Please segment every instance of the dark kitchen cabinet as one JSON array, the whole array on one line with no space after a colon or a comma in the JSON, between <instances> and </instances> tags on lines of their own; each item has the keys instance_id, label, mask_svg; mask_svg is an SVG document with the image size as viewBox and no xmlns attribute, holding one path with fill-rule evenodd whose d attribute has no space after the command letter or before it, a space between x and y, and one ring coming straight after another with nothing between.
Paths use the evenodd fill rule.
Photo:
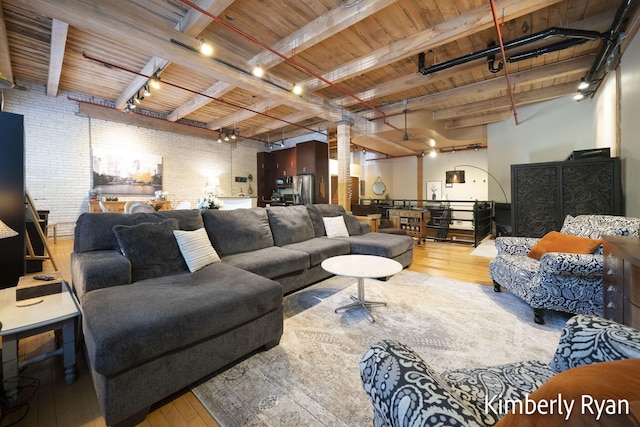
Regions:
<instances>
[{"instance_id":1,"label":"dark kitchen cabinet","mask_svg":"<svg viewBox=\"0 0 640 427\"><path fill-rule=\"evenodd\" d=\"M620 158L599 158L540 163L511 165L512 215L512 236L540 237L550 231L561 229L566 215L575 216L585 214L623 215L622 200Z\"/></svg>"},{"instance_id":2,"label":"dark kitchen cabinet","mask_svg":"<svg viewBox=\"0 0 640 427\"><path fill-rule=\"evenodd\" d=\"M296 175L296 147L285 149L272 152L273 162L273 169L275 173L274 179L280 178L288 176L292 176Z\"/></svg>"},{"instance_id":3,"label":"dark kitchen cabinet","mask_svg":"<svg viewBox=\"0 0 640 427\"><path fill-rule=\"evenodd\" d=\"M272 167L273 161L271 152L257 152L257 172L256 176L257 184L257 188L258 206L265 207L264 199L269 199L275 186L275 179L273 176Z\"/></svg>"},{"instance_id":4,"label":"dark kitchen cabinet","mask_svg":"<svg viewBox=\"0 0 640 427\"><path fill-rule=\"evenodd\" d=\"M328 144L318 141L308 141L296 145L296 167L297 175L310 174L315 175L315 187L316 203L329 203L330 194L329 193L329 184L330 180L329 173L329 159Z\"/></svg>"}]
</instances>

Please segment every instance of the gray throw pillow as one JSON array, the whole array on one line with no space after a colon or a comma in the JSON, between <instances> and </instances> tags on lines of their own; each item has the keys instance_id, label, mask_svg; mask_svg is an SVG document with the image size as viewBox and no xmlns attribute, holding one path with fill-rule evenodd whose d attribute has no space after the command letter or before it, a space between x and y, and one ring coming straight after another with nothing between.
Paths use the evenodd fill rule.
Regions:
<instances>
[{"instance_id":1,"label":"gray throw pillow","mask_svg":"<svg viewBox=\"0 0 640 427\"><path fill-rule=\"evenodd\" d=\"M132 281L134 282L150 278L159 277L180 272L187 271L187 266L172 231L178 229L178 220L171 218L158 223L143 223L131 226L119 225L114 226L113 230L123 254L132 263Z\"/></svg>"}]
</instances>

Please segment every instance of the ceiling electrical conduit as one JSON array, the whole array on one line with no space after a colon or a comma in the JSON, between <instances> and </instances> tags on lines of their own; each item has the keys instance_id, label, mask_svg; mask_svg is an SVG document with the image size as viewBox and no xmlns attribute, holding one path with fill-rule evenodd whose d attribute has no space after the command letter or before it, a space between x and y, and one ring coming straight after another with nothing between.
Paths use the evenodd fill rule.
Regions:
<instances>
[{"instance_id":1,"label":"ceiling electrical conduit","mask_svg":"<svg viewBox=\"0 0 640 427\"><path fill-rule=\"evenodd\" d=\"M211 96L170 82L165 80L161 80L162 83L183 90L190 92L194 94L206 97L214 101L237 108L246 110L256 114L280 121L287 124L316 133L324 134L323 132L295 123L273 116L263 112L256 111L246 107L221 99L216 98ZM110 68L114 68L123 71L152 80L153 76L146 75L138 72L91 56L83 52L83 56L84 58L98 63ZM268 141L260 141L266 143Z\"/></svg>"},{"instance_id":2,"label":"ceiling electrical conduit","mask_svg":"<svg viewBox=\"0 0 640 427\"><path fill-rule=\"evenodd\" d=\"M396 130L400 130L399 128L389 123L385 113L377 107L373 105L327 79L316 72L301 64L294 59L290 58L269 46L265 43L246 33L222 19L201 8L189 0L179 0L184 4L196 10L234 32L249 40L274 54L282 59L286 62L331 86L346 95L354 99L363 105L377 112L381 115L384 124Z\"/></svg>"}]
</instances>

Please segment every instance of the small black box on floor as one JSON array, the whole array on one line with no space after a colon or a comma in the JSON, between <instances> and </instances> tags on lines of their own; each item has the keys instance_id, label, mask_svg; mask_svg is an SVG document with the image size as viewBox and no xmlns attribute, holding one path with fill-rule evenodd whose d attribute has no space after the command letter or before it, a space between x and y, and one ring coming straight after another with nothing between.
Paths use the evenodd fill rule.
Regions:
<instances>
[{"instance_id":1,"label":"small black box on floor","mask_svg":"<svg viewBox=\"0 0 640 427\"><path fill-rule=\"evenodd\" d=\"M581 159L602 158L610 158L610 148L597 148L599 149L578 150L574 151L568 156L566 160L577 160Z\"/></svg>"},{"instance_id":2,"label":"small black box on floor","mask_svg":"<svg viewBox=\"0 0 640 427\"><path fill-rule=\"evenodd\" d=\"M21 301L29 299L41 297L62 292L62 279L59 272L56 272L44 275L24 276L20 277L16 290L16 301Z\"/></svg>"}]
</instances>

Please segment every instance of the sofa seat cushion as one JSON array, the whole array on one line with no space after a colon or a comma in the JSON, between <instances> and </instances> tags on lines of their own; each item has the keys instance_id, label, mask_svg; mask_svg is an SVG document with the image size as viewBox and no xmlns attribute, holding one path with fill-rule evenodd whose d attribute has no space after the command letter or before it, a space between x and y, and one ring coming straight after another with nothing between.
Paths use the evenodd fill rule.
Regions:
<instances>
[{"instance_id":1,"label":"sofa seat cushion","mask_svg":"<svg viewBox=\"0 0 640 427\"><path fill-rule=\"evenodd\" d=\"M326 259L330 257L349 254L350 252L350 246L349 242L339 239L332 239L325 237L318 237L302 242L291 244L284 247L288 249L304 252L309 255L310 263L312 267L320 264Z\"/></svg>"},{"instance_id":2,"label":"sofa seat cushion","mask_svg":"<svg viewBox=\"0 0 640 427\"><path fill-rule=\"evenodd\" d=\"M384 233L371 232L366 234L340 238L349 242L351 249L350 254L359 254L381 256L389 258L393 258L412 250L414 245L414 241L411 237Z\"/></svg>"},{"instance_id":3,"label":"sofa seat cushion","mask_svg":"<svg viewBox=\"0 0 640 427\"><path fill-rule=\"evenodd\" d=\"M83 326L87 351L93 369L104 376L113 375L204 339L221 334L253 320L280 307L282 303L282 287L276 282L222 263L214 263L194 273L187 273L146 280L134 284L95 290L84 295L81 300L83 311Z\"/></svg>"},{"instance_id":4,"label":"sofa seat cushion","mask_svg":"<svg viewBox=\"0 0 640 427\"><path fill-rule=\"evenodd\" d=\"M300 205L285 207L271 207L266 209L275 245L282 246L307 240L315 237L315 231L310 217L306 207Z\"/></svg>"},{"instance_id":5,"label":"sofa seat cushion","mask_svg":"<svg viewBox=\"0 0 640 427\"><path fill-rule=\"evenodd\" d=\"M513 255L499 255L490 262L490 270L493 279L502 285L507 287L507 284L502 282L500 278L511 278L519 283L530 283L538 272L540 268L540 261L527 256Z\"/></svg>"},{"instance_id":6,"label":"sofa seat cushion","mask_svg":"<svg viewBox=\"0 0 640 427\"><path fill-rule=\"evenodd\" d=\"M262 208L252 208L250 209L220 210L212 209L205 210L202 215L206 230L214 248L220 257L246 252L254 251L265 248L275 246L266 210Z\"/></svg>"},{"instance_id":7,"label":"sofa seat cushion","mask_svg":"<svg viewBox=\"0 0 640 427\"><path fill-rule=\"evenodd\" d=\"M274 245L273 247L225 256L221 259L225 263L259 275L265 277L272 279L306 269L310 267L309 255L306 253L283 248Z\"/></svg>"}]
</instances>

